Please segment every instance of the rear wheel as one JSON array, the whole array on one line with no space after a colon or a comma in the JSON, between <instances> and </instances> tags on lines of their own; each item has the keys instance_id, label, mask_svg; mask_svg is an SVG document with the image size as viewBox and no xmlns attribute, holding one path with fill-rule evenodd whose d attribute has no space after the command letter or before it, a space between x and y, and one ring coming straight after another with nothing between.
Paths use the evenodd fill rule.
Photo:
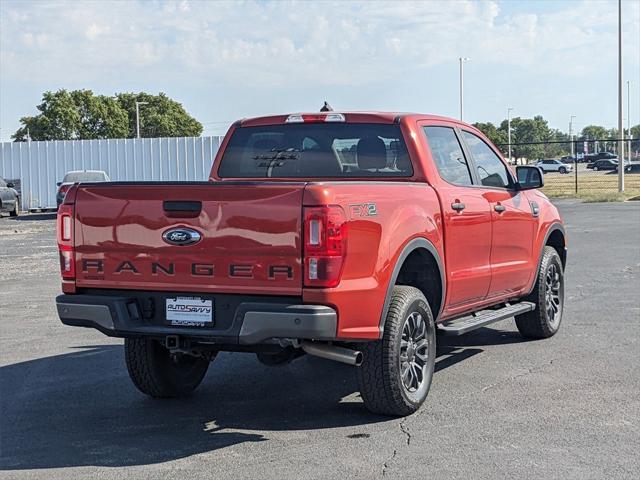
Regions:
<instances>
[{"instance_id":1,"label":"rear wheel","mask_svg":"<svg viewBox=\"0 0 640 480\"><path fill-rule=\"evenodd\" d=\"M533 338L547 338L553 336L558 330L562 319L564 296L564 280L563 267L559 255L553 247L545 246L543 252L537 280L533 291L525 300L535 303L536 309L532 311L516 316L516 324L519 331L524 337Z\"/></svg>"},{"instance_id":2,"label":"rear wheel","mask_svg":"<svg viewBox=\"0 0 640 480\"><path fill-rule=\"evenodd\" d=\"M364 356L362 366L357 369L361 395L367 409L374 413L387 415L402 416L412 414L422 405L429 391L434 371L436 347L435 324L428 302L420 290L409 286L396 286L393 291L382 340L368 343L362 350Z\"/></svg>"},{"instance_id":3,"label":"rear wheel","mask_svg":"<svg viewBox=\"0 0 640 480\"><path fill-rule=\"evenodd\" d=\"M164 398L187 396L202 382L210 362L208 358L197 357L179 353L173 354L156 340L144 337L125 339L125 358L129 375L134 384L141 392L153 397Z\"/></svg>"}]
</instances>

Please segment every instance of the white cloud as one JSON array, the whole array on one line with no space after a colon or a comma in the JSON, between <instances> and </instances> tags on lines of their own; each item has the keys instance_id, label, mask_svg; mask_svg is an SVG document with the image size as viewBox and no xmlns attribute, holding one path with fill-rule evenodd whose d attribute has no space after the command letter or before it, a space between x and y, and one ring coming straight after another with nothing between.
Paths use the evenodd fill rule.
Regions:
<instances>
[{"instance_id":1,"label":"white cloud","mask_svg":"<svg viewBox=\"0 0 640 480\"><path fill-rule=\"evenodd\" d=\"M616 16L611 3L570 2L565 9L546 14L501 15L499 3L467 1L450 2L337 3L315 2L161 2L77 2L27 5L23 2L4 2L2 45L7 75L30 75L29 56L38 57L38 69L45 68L53 77L72 75L91 80L92 75L101 75L104 67L113 71L142 65L151 71L191 70L195 73L215 72L217 77L244 84L256 81L256 73L273 82L287 81L293 71L300 80L324 84L358 85L421 68L450 62L462 54L482 62L535 68L555 74L564 70L581 75L598 66L592 62L574 61L585 56L604 55L613 47ZM575 69L565 69L570 62L579 63ZM625 6L638 13L638 4ZM21 34L22 42L12 41Z\"/></svg>"},{"instance_id":2,"label":"white cloud","mask_svg":"<svg viewBox=\"0 0 640 480\"><path fill-rule=\"evenodd\" d=\"M85 36L90 40L96 40L99 36L104 34L108 32L109 28L99 24L95 23L91 23L85 30Z\"/></svg>"},{"instance_id":3,"label":"white cloud","mask_svg":"<svg viewBox=\"0 0 640 480\"><path fill-rule=\"evenodd\" d=\"M615 76L617 13L615 1L517 2L458 0L408 2L184 1L29 1L0 0L0 64L4 98L14 95L5 85L32 86L31 92L64 86L91 88L109 94L118 89L164 88L174 86L176 91L193 90L200 100L217 86L224 86L224 95L254 112L275 108L276 99L247 99L246 91L301 90L302 86L315 95L338 92L372 108L382 102L366 101L399 83L427 84L454 89L458 56L470 56L469 72L488 76L474 83L485 97L485 109L512 100L498 88L508 89L506 76L525 82L528 75L537 79L522 86L530 98L556 105L558 92L540 83L540 79L558 79L565 84L564 101L581 102L586 92L575 87L609 70L611 79ZM625 23L626 66L637 77L640 70L640 1L624 1ZM435 98L422 93L423 103L411 108L430 107ZM503 80L500 87L492 87L498 77ZM231 111L224 115L234 118L239 112ZM438 77L440 71L446 71L446 80ZM392 101L407 99L398 93ZM25 113L11 112L12 119Z\"/></svg>"}]
</instances>

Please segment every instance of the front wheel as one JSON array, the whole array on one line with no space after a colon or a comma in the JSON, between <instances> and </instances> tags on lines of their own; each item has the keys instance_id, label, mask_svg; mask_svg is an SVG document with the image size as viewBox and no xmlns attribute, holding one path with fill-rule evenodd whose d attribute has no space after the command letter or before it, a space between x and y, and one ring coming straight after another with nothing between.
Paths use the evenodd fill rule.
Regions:
<instances>
[{"instance_id":1,"label":"front wheel","mask_svg":"<svg viewBox=\"0 0 640 480\"><path fill-rule=\"evenodd\" d=\"M525 300L532 302L536 305L535 310L519 315L515 317L518 330L524 337L541 339L553 336L559 329L562 317L564 298L564 278L563 265L557 252L553 247L545 246L543 252L537 279L534 289Z\"/></svg>"},{"instance_id":2,"label":"front wheel","mask_svg":"<svg viewBox=\"0 0 640 480\"><path fill-rule=\"evenodd\" d=\"M189 395L202 381L209 365L209 358L196 357L180 353L173 354L159 342L150 338L125 338L125 358L129 375L135 386L143 393L152 397L161 398L179 397Z\"/></svg>"},{"instance_id":3,"label":"front wheel","mask_svg":"<svg viewBox=\"0 0 640 480\"><path fill-rule=\"evenodd\" d=\"M424 402L429 391L434 371L436 348L435 323L429 304L420 290L409 286L395 286L393 290L382 339L367 344L363 350L363 364L358 369L358 377L361 395L367 409L373 413L396 416L404 416L414 413Z\"/></svg>"},{"instance_id":4,"label":"front wheel","mask_svg":"<svg viewBox=\"0 0 640 480\"><path fill-rule=\"evenodd\" d=\"M19 214L19 208L20 202L19 204L19 199L16 199L14 207L14 209L10 212L10 216L13 217L17 217Z\"/></svg>"},{"instance_id":5,"label":"front wheel","mask_svg":"<svg viewBox=\"0 0 640 480\"><path fill-rule=\"evenodd\" d=\"M598 167L596 166L594 166L593 169L594 171L598 171Z\"/></svg>"},{"instance_id":6,"label":"front wheel","mask_svg":"<svg viewBox=\"0 0 640 480\"><path fill-rule=\"evenodd\" d=\"M563 174L567 173L567 171L565 167L560 167L559 172L559 173Z\"/></svg>"}]
</instances>

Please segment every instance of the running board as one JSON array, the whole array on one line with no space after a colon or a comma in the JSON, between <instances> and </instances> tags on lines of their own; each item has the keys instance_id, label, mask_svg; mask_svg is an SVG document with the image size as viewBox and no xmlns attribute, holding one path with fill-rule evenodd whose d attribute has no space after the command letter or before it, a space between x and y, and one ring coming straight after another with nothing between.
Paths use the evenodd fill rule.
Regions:
<instances>
[{"instance_id":1,"label":"running board","mask_svg":"<svg viewBox=\"0 0 640 480\"><path fill-rule=\"evenodd\" d=\"M518 315L535 310L535 304L530 302L520 302L516 304L509 305L497 310L485 310L463 317L452 320L445 321L439 325L439 329L448 336L459 336L481 327Z\"/></svg>"}]
</instances>

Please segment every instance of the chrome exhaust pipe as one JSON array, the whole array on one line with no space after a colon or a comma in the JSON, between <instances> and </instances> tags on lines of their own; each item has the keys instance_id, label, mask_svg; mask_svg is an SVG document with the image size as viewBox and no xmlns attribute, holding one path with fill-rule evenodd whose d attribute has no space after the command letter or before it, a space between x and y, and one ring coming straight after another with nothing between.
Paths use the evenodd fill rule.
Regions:
<instances>
[{"instance_id":1,"label":"chrome exhaust pipe","mask_svg":"<svg viewBox=\"0 0 640 480\"><path fill-rule=\"evenodd\" d=\"M306 342L302 342L300 346L304 352L310 355L319 357L343 363L354 366L360 366L363 360L363 356L362 352L342 347L319 343Z\"/></svg>"}]
</instances>

